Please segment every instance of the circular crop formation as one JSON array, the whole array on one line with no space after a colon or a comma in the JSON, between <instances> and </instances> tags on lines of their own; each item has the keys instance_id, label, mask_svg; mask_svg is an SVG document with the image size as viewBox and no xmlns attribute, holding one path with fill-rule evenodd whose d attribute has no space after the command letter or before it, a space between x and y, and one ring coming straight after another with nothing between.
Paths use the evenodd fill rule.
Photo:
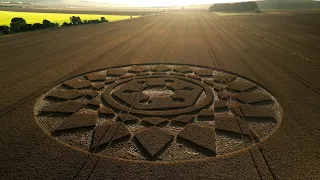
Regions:
<instances>
[{"instance_id":1,"label":"circular crop formation","mask_svg":"<svg viewBox=\"0 0 320 180\"><path fill-rule=\"evenodd\" d=\"M88 152L105 156L133 160L160 161L176 161L198 159L223 155L242 150L262 141L275 131L281 120L281 107L275 98L262 87L249 80L230 73L217 70L211 68L188 65L157 64L155 65L135 65L119 67L115 67L79 75L60 84L42 96L35 105L35 119L39 126L53 138L63 143Z\"/></svg>"}]
</instances>

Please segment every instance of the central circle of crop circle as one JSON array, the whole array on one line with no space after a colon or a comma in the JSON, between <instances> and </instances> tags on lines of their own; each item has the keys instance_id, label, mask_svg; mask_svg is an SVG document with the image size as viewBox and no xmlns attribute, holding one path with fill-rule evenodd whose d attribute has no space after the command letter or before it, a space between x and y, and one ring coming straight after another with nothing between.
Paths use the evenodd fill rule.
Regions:
<instances>
[{"instance_id":1,"label":"central circle of crop circle","mask_svg":"<svg viewBox=\"0 0 320 180\"><path fill-rule=\"evenodd\" d=\"M131 113L149 115L173 115L196 111L208 105L214 101L213 93L209 86L196 80L185 77L162 75L144 75L144 76L122 80L109 86L103 94L104 100L114 107L126 112L130 111Z\"/></svg>"},{"instance_id":2,"label":"central circle of crop circle","mask_svg":"<svg viewBox=\"0 0 320 180\"><path fill-rule=\"evenodd\" d=\"M277 128L281 122L282 110L276 98L264 88L250 80L232 73L210 68L191 65L161 64L154 65L147 64L145 65L131 65L119 67L112 67L83 74L70 79L63 82L41 96L34 107L35 121L52 138L69 146L108 158L113 157L129 160L162 161L172 162L208 158L215 158L228 154L224 159L247 151L258 143L267 139Z\"/></svg>"},{"instance_id":3,"label":"central circle of crop circle","mask_svg":"<svg viewBox=\"0 0 320 180\"><path fill-rule=\"evenodd\" d=\"M152 89L143 90L142 93L147 96L151 98L160 97L169 97L173 95L175 93L172 91L167 89L159 88L150 88Z\"/></svg>"}]
</instances>

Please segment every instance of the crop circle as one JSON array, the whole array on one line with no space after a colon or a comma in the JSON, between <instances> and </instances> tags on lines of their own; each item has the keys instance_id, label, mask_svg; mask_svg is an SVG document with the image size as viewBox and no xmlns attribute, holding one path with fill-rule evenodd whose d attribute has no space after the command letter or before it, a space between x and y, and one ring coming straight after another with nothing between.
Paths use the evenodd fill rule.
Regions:
<instances>
[{"instance_id":1,"label":"crop circle","mask_svg":"<svg viewBox=\"0 0 320 180\"><path fill-rule=\"evenodd\" d=\"M178 161L217 157L235 152L239 152L264 140L274 132L281 122L282 113L281 108L275 97L259 85L250 80L234 74L210 68L191 65L161 64L151 65L131 65L119 67L113 67L80 75L63 82L46 93L37 102L34 109L36 123L54 139L76 148L107 157L115 157L130 160L161 161Z\"/></svg>"}]
</instances>

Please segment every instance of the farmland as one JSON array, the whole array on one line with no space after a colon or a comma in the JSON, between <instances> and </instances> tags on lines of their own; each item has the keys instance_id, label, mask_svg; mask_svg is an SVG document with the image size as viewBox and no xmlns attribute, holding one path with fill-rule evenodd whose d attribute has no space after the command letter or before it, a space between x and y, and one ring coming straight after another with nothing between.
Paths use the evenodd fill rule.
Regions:
<instances>
[{"instance_id":1,"label":"farmland","mask_svg":"<svg viewBox=\"0 0 320 180\"><path fill-rule=\"evenodd\" d=\"M0 151L0 175L6 179L216 179L307 179L319 179L319 159L320 53L319 11L283 11L275 13L219 15L207 12L184 12L175 11L123 21L84 26L77 26L9 35L0 39L0 118L1 122L0 135L1 140ZM155 96L156 92L165 99L161 102L148 96ZM238 103L231 104L228 98ZM176 121L183 125L174 125Z\"/></svg>"},{"instance_id":2,"label":"farmland","mask_svg":"<svg viewBox=\"0 0 320 180\"><path fill-rule=\"evenodd\" d=\"M22 12L4 11L0 11L0 25L5 25L10 26L10 22L12 18L17 17L21 17L25 19L29 24L38 23L42 23L43 20L46 19L52 22L62 24L65 22L70 22L70 17L73 16L80 16L82 20L90 20L101 19L99 18L104 17L109 21L117 21L126 19L130 19L130 16L126 15L107 15L87 14L70 14L52 13L48 13L28 12ZM132 18L136 18L138 16L132 16Z\"/></svg>"}]
</instances>

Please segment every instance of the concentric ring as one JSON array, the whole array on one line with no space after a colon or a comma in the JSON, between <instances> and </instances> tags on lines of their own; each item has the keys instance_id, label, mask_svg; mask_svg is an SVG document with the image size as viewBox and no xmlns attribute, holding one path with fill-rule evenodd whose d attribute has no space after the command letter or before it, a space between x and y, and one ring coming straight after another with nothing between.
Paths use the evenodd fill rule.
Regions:
<instances>
[{"instance_id":1,"label":"concentric ring","mask_svg":"<svg viewBox=\"0 0 320 180\"><path fill-rule=\"evenodd\" d=\"M135 114L139 114L155 116L177 115L198 110L210 104L213 100L213 94L211 89L206 84L202 83L199 81L184 77L176 76L168 76L170 75L162 76L157 76L159 75L154 76L150 75L152 76L147 76L151 79L156 78L167 78L169 77L179 79L196 85L202 88L204 93L206 94L205 98L201 101L201 103L194 104L191 106L182 109L168 110L161 110L149 111L140 109L136 109L131 107L125 106L116 101L112 96L112 92L116 87L124 84L133 80L145 79L146 77L142 76L143 77L132 78L126 79L113 84L109 86L103 94L103 97L111 106L121 110L127 112L130 110L130 113Z\"/></svg>"}]
</instances>

